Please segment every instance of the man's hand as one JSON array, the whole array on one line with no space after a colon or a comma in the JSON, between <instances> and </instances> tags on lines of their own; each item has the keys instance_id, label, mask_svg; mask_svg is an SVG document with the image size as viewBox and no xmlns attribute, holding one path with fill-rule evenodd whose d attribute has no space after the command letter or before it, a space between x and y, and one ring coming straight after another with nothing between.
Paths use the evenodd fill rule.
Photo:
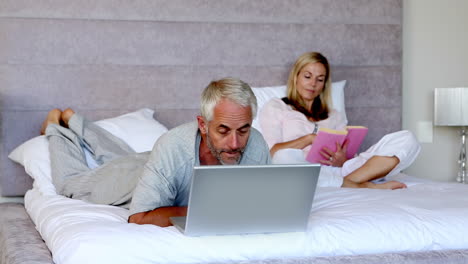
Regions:
<instances>
[{"instance_id":1,"label":"man's hand","mask_svg":"<svg viewBox=\"0 0 468 264\"><path fill-rule=\"evenodd\" d=\"M323 148L320 152L321 156L325 158L324 160L320 160L319 162L324 165L327 165L335 167L342 167L345 161L346 162L347 161L346 154L348 144L348 140L347 140L342 144L344 145L340 145L337 141L336 143L336 147L337 151L335 152L326 147Z\"/></svg>"},{"instance_id":2,"label":"man's hand","mask_svg":"<svg viewBox=\"0 0 468 264\"><path fill-rule=\"evenodd\" d=\"M138 213L131 215L128 220L129 223L144 224L153 224L161 227L165 227L173 225L169 222L169 217L186 216L187 214L187 207L161 207L151 211Z\"/></svg>"}]
</instances>

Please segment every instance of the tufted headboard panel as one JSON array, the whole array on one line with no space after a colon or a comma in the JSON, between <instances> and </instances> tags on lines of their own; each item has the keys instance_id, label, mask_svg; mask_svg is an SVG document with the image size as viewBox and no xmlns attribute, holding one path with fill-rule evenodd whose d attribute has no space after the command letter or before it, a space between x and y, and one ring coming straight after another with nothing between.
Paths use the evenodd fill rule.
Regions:
<instances>
[{"instance_id":1,"label":"tufted headboard panel","mask_svg":"<svg viewBox=\"0 0 468 264\"><path fill-rule=\"evenodd\" d=\"M5 0L0 2L0 132L1 196L20 196L31 187L31 180L20 167L7 158L8 153L22 142L37 135L42 121L49 109L71 107L92 119L108 117L145 107L155 109L155 119L170 127L192 120L198 112L199 97L202 90L212 79L228 76L238 77L256 87L285 84L289 69L296 58L305 51L319 51L329 58L335 81L346 79L348 85L345 89L347 113L350 124L366 125L371 129L364 145L369 146L384 134L401 129L401 70L402 0L242 0L238 1L220 0L133 0L78 0L74 1L44 0Z\"/></svg>"}]
</instances>

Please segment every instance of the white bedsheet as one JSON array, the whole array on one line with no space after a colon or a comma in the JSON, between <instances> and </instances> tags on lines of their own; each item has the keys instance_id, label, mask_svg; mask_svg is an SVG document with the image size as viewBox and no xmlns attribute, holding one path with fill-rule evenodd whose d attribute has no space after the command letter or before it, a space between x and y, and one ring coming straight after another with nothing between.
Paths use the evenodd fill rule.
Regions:
<instances>
[{"instance_id":1,"label":"white bedsheet","mask_svg":"<svg viewBox=\"0 0 468 264\"><path fill-rule=\"evenodd\" d=\"M318 188L316 195L307 232L209 237L186 237L177 231L174 227L162 228L150 225L127 224L128 211L118 207L95 205L57 195L45 195L36 189L29 190L25 197L25 205L27 210L53 255L54 262L58 264L91 263L181 263L214 262L311 256L323 256L448 249L468 249L468 185L453 183L415 182L404 176L398 176L410 185L408 189L390 191L384 190L333 188Z\"/></svg>"}]
</instances>

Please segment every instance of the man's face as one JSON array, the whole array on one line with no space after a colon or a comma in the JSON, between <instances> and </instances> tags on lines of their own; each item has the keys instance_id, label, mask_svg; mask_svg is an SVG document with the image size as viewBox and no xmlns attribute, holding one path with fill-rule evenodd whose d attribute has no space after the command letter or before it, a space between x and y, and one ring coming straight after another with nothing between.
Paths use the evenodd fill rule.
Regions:
<instances>
[{"instance_id":1,"label":"man's face","mask_svg":"<svg viewBox=\"0 0 468 264\"><path fill-rule=\"evenodd\" d=\"M213 119L207 123L204 123L205 129L201 130L202 136L205 135L206 143L212 154L222 165L229 165L238 164L248 141L252 120L252 112L250 106L244 107L223 98L216 106L215 105Z\"/></svg>"}]
</instances>

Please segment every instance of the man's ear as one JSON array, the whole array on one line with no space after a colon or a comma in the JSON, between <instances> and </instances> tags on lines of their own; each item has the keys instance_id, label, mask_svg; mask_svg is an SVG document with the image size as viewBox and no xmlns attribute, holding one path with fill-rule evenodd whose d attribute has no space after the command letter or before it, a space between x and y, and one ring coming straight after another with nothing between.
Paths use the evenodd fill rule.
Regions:
<instances>
[{"instance_id":1,"label":"man's ear","mask_svg":"<svg viewBox=\"0 0 468 264\"><path fill-rule=\"evenodd\" d=\"M201 133L202 134L206 134L207 132L207 128L208 122L205 122L205 119L201 116L197 116L198 127Z\"/></svg>"}]
</instances>

